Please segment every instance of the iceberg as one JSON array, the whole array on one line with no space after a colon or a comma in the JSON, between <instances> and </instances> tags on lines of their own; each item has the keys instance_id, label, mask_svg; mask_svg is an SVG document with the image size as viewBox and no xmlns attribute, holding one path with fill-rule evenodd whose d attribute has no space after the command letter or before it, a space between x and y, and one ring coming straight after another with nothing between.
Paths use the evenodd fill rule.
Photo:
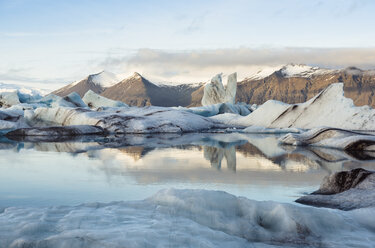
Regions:
<instances>
[{"instance_id":1,"label":"iceberg","mask_svg":"<svg viewBox=\"0 0 375 248\"><path fill-rule=\"evenodd\" d=\"M2 95L6 93L14 93L16 94L19 101L19 102L24 103L29 103L37 101L42 98L42 96L46 94L44 93L47 93L42 90L34 88L23 86L12 84L8 84L0 83L0 95Z\"/></svg>"},{"instance_id":2,"label":"iceberg","mask_svg":"<svg viewBox=\"0 0 375 248\"><path fill-rule=\"evenodd\" d=\"M62 97L55 95L51 94L48 96L40 100L40 102L49 104L49 106L53 108L56 107L62 107L81 108L86 108L87 106L82 100L78 93L74 92L73 92L68 95L64 97Z\"/></svg>"},{"instance_id":3,"label":"iceberg","mask_svg":"<svg viewBox=\"0 0 375 248\"><path fill-rule=\"evenodd\" d=\"M158 107L150 107L140 108L136 107L128 108L119 108L115 112L111 109L100 111L95 111L84 108L55 107L57 108L38 108L33 111L26 111L25 117L29 123L33 126L59 125L63 126L78 125L88 125L102 127L107 133L168 133L202 131L219 128L225 128L229 126L220 124L210 119L188 112L175 110L170 108Z\"/></svg>"},{"instance_id":4,"label":"iceberg","mask_svg":"<svg viewBox=\"0 0 375 248\"><path fill-rule=\"evenodd\" d=\"M237 75L238 74L234 73L228 76L228 82L226 87L225 88L222 82L222 76L221 74L217 74L216 76L211 79L211 82L205 85L203 98L202 99L202 104L203 106L216 104L219 103L226 103L235 104L235 100L237 85Z\"/></svg>"},{"instance_id":5,"label":"iceberg","mask_svg":"<svg viewBox=\"0 0 375 248\"><path fill-rule=\"evenodd\" d=\"M273 100L268 101L259 107L249 115L245 117L233 119L221 119L222 123L247 127L252 125L270 128L293 128L310 129L323 126L353 130L375 130L375 110L367 106L356 107L351 99L344 97L343 83L336 83L329 86L314 97L306 102L298 104L288 104Z\"/></svg>"},{"instance_id":6,"label":"iceberg","mask_svg":"<svg viewBox=\"0 0 375 248\"><path fill-rule=\"evenodd\" d=\"M347 130L337 128L323 127L315 128L308 131L303 132L299 134L294 133L290 133L280 138L279 141L282 144L298 146L314 146L347 150L375 151L375 135L363 133Z\"/></svg>"},{"instance_id":7,"label":"iceberg","mask_svg":"<svg viewBox=\"0 0 375 248\"><path fill-rule=\"evenodd\" d=\"M375 173L361 168L357 168L350 171L343 171L335 173L325 177L319 189L311 194L301 197L295 201L302 204L323 207L337 208L343 210L350 210L360 208L364 208L375 207Z\"/></svg>"},{"instance_id":8,"label":"iceberg","mask_svg":"<svg viewBox=\"0 0 375 248\"><path fill-rule=\"evenodd\" d=\"M184 111L186 111L206 117L210 117L215 116L220 114L229 113L242 116L245 116L251 113L252 109L252 105L250 105L243 103L234 104L226 103L220 103L216 104L197 107L192 107L188 108L182 107L173 107L173 109Z\"/></svg>"},{"instance_id":9,"label":"iceberg","mask_svg":"<svg viewBox=\"0 0 375 248\"><path fill-rule=\"evenodd\" d=\"M19 98L17 92L13 91L15 92L1 92L0 95L0 107L2 108L6 108L10 107L14 105L20 104Z\"/></svg>"},{"instance_id":10,"label":"iceberg","mask_svg":"<svg viewBox=\"0 0 375 248\"><path fill-rule=\"evenodd\" d=\"M90 108L109 107L129 107L128 105L124 103L119 101L115 101L99 95L94 92L91 90L90 90L86 92L82 99L86 105L87 104Z\"/></svg>"},{"instance_id":11,"label":"iceberg","mask_svg":"<svg viewBox=\"0 0 375 248\"><path fill-rule=\"evenodd\" d=\"M5 133L11 130L17 129L18 128L22 128L29 127L26 122L24 118L24 112L21 110L7 108L9 109L0 109L0 134Z\"/></svg>"}]
</instances>

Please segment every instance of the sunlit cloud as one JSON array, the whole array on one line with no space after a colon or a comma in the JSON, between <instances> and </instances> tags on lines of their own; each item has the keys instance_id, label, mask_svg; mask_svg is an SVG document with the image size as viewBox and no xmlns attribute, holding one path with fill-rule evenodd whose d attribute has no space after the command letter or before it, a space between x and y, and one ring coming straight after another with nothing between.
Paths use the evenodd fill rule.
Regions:
<instances>
[{"instance_id":1,"label":"sunlit cloud","mask_svg":"<svg viewBox=\"0 0 375 248\"><path fill-rule=\"evenodd\" d=\"M368 69L375 68L375 48L291 48L249 48L227 49L200 50L188 51L170 51L150 49L141 49L129 56L124 57L118 56L109 56L99 64L102 67L122 72L126 71L130 73L134 71L140 72L154 80L178 82L189 82L206 81L213 75L220 72L229 73L236 71L239 73L239 78L244 78L249 76L259 70L265 68L275 67L289 63L304 64L334 69L355 66L364 69Z\"/></svg>"}]
</instances>

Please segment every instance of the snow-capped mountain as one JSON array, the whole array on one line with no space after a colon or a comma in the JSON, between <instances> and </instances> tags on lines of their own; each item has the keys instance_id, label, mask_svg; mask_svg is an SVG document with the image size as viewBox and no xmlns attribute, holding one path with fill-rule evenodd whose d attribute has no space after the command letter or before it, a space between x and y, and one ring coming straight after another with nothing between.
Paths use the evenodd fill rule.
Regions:
<instances>
[{"instance_id":1,"label":"snow-capped mountain","mask_svg":"<svg viewBox=\"0 0 375 248\"><path fill-rule=\"evenodd\" d=\"M138 73L136 71L132 76L125 79L109 88L105 89L102 95L113 100L122 101L130 105L141 106L151 105L164 106L186 106L190 104L191 100L191 94L202 86L200 84L188 85L190 84L174 85L160 85L151 82Z\"/></svg>"},{"instance_id":2,"label":"snow-capped mountain","mask_svg":"<svg viewBox=\"0 0 375 248\"><path fill-rule=\"evenodd\" d=\"M99 94L103 92L107 88L112 86L116 84L120 81L120 78L116 75L110 72L103 71L99 73L92 74L81 80L76 81L68 85L53 92L52 93L60 96L64 96L69 94L73 92L77 92L82 97L89 89Z\"/></svg>"},{"instance_id":3,"label":"snow-capped mountain","mask_svg":"<svg viewBox=\"0 0 375 248\"><path fill-rule=\"evenodd\" d=\"M268 66L261 69L255 73L245 78L247 79L244 80L257 80L265 78L276 72L278 72L282 75L287 78L290 77L309 77L317 75L327 74L332 73L334 73L338 70L319 68L321 67L313 67L308 65L302 64L295 64L291 63L291 64L284 65L272 67L268 67Z\"/></svg>"},{"instance_id":4,"label":"snow-capped mountain","mask_svg":"<svg viewBox=\"0 0 375 248\"><path fill-rule=\"evenodd\" d=\"M261 104L270 99L279 100L288 103L295 103L304 102L312 97L332 83L343 82L346 96L351 97L356 105L370 105L375 107L375 99L373 99L373 88L375 88L375 70L362 70L354 67L350 67L343 69L327 69L300 64L289 64L285 65L272 67L265 67L256 72L251 74L243 80L238 83L236 101L254 104ZM188 84L176 85L168 84L159 84L151 82L138 73L134 73L132 76L121 81L113 74L108 72L103 72L91 75L82 80L72 83L52 93L63 96L75 91L82 96L89 90L114 100L122 101L130 105L142 106L146 105L169 106L200 106L203 95L203 84Z\"/></svg>"}]
</instances>

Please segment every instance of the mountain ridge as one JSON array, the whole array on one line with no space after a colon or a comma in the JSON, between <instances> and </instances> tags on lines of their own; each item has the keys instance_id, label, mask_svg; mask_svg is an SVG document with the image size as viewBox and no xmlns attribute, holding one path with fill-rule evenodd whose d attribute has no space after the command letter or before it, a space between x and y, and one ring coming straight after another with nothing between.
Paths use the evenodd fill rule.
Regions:
<instances>
[{"instance_id":1,"label":"mountain ridge","mask_svg":"<svg viewBox=\"0 0 375 248\"><path fill-rule=\"evenodd\" d=\"M268 68L265 72L260 71L238 82L236 101L254 104L261 104L270 99L282 101L288 103L295 103L304 102L332 83L343 82L344 86L345 96L353 99L355 106L369 105L375 108L375 101L374 97L375 89L375 70L364 70L354 67L349 67L342 69L328 69L300 64L288 64L282 66L274 67L272 70ZM162 106L200 106L203 95L204 83L171 85L154 83L145 78L139 73L135 72L132 76L124 79L109 87L102 87L95 84L88 77L68 87L68 85L51 93L63 96L75 91L81 95L90 89L97 93L114 100L122 101L133 106L147 106L151 105Z\"/></svg>"}]
</instances>

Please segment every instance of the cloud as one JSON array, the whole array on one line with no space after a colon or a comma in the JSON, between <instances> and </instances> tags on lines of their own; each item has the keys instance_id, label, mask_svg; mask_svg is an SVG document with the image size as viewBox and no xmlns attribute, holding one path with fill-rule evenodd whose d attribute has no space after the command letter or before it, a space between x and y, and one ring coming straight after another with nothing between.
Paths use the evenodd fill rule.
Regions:
<instances>
[{"instance_id":1,"label":"cloud","mask_svg":"<svg viewBox=\"0 0 375 248\"><path fill-rule=\"evenodd\" d=\"M66 82L73 81L69 78L43 78L32 76L31 76L29 72L33 68L15 68L8 70L4 71L0 71L0 82L5 83L21 85L26 86L38 87L42 89L54 89L58 86L62 86Z\"/></svg>"},{"instance_id":2,"label":"cloud","mask_svg":"<svg viewBox=\"0 0 375 248\"><path fill-rule=\"evenodd\" d=\"M130 56L124 57L108 57L99 65L108 69L116 69L119 71L137 71L155 80L164 81L189 82L205 81L215 74L220 72L229 73L235 71L239 73L240 78L248 76L260 69L266 67L274 67L290 63L305 64L327 68L342 68L350 66L355 66L364 69L375 68L375 48L290 48L248 48L226 49L201 50L185 51L172 51L149 49L140 49Z\"/></svg>"}]
</instances>

